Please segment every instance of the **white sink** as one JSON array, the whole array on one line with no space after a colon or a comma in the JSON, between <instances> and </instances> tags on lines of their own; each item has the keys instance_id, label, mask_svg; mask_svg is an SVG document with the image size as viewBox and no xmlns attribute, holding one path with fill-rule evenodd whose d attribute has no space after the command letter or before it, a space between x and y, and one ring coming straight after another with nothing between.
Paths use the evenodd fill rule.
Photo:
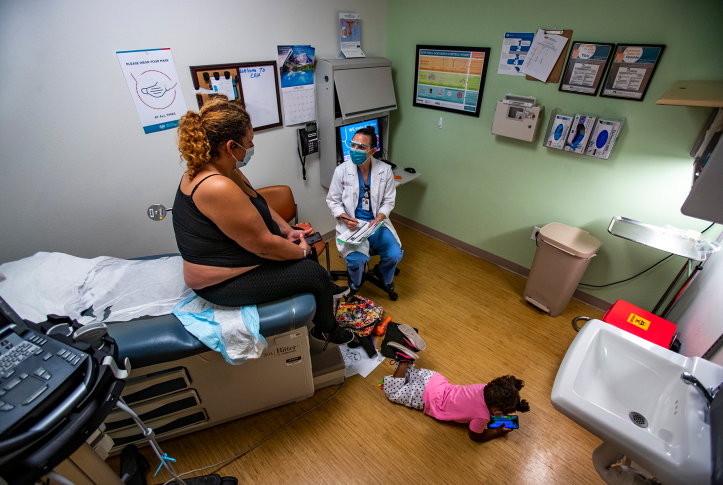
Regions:
<instances>
[{"instance_id":1,"label":"white sink","mask_svg":"<svg viewBox=\"0 0 723 485\"><path fill-rule=\"evenodd\" d=\"M699 358L690 358L680 355L598 320L591 320L585 324L570 346L559 368L552 391L551 402L556 409L596 436L609 443L644 468L665 485L709 485L712 472L710 430L706 400L698 389L684 383L680 378L682 372L689 372L707 387L717 387L723 380L723 367ZM632 411L645 417L648 424L646 428L639 427L629 418Z\"/></svg>"}]
</instances>

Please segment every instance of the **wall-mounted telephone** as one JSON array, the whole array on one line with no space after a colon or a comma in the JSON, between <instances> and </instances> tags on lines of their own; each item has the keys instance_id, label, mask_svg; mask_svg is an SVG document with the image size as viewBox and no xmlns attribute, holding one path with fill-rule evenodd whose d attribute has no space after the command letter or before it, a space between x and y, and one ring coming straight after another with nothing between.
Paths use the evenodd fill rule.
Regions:
<instances>
[{"instance_id":1,"label":"wall-mounted telephone","mask_svg":"<svg viewBox=\"0 0 723 485\"><path fill-rule=\"evenodd\" d=\"M318 147L317 128L315 122L306 123L305 127L298 130L298 141L297 149L302 166L303 179L306 180L305 161L305 157L311 154L318 152Z\"/></svg>"},{"instance_id":2,"label":"wall-mounted telephone","mask_svg":"<svg viewBox=\"0 0 723 485\"><path fill-rule=\"evenodd\" d=\"M302 128L298 130L299 139L301 155L306 156L310 154L318 152L318 144L316 122L311 122L306 124L305 128Z\"/></svg>"}]
</instances>

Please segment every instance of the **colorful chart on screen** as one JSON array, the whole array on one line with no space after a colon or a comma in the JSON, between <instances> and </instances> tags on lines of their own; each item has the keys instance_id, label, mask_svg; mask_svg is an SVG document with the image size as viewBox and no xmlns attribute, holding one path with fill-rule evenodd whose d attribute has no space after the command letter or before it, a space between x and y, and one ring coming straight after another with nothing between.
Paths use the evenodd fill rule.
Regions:
<instances>
[{"instance_id":1,"label":"colorful chart on screen","mask_svg":"<svg viewBox=\"0 0 723 485\"><path fill-rule=\"evenodd\" d=\"M490 49L484 48L437 46L427 46L417 45L417 51L414 106L423 107L466 114L479 117L481 101L486 75Z\"/></svg>"}]
</instances>

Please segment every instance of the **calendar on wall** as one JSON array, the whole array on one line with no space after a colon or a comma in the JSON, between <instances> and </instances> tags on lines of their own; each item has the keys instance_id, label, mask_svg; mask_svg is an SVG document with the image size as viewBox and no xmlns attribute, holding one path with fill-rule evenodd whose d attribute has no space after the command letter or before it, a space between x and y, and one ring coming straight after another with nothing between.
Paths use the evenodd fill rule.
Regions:
<instances>
[{"instance_id":1,"label":"calendar on wall","mask_svg":"<svg viewBox=\"0 0 723 485\"><path fill-rule=\"evenodd\" d=\"M281 87L285 122L287 126L316 120L315 104L314 69L315 50L312 46L289 45L287 46L277 46L278 52L278 61L280 69Z\"/></svg>"},{"instance_id":2,"label":"calendar on wall","mask_svg":"<svg viewBox=\"0 0 723 485\"><path fill-rule=\"evenodd\" d=\"M290 88L282 88L283 96L283 104L286 126L312 121L316 119L315 108L315 91L313 83L311 86L298 86Z\"/></svg>"}]
</instances>

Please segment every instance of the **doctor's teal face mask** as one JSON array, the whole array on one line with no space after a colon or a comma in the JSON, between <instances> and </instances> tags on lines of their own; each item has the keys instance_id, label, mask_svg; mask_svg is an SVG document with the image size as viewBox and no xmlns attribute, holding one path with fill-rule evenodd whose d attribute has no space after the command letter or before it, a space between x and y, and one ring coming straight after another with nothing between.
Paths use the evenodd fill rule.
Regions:
<instances>
[{"instance_id":1,"label":"doctor's teal face mask","mask_svg":"<svg viewBox=\"0 0 723 485\"><path fill-rule=\"evenodd\" d=\"M366 149L373 148L366 145L356 143L352 143L350 149L350 156L353 163L358 166L365 163L369 156Z\"/></svg>"}]
</instances>

